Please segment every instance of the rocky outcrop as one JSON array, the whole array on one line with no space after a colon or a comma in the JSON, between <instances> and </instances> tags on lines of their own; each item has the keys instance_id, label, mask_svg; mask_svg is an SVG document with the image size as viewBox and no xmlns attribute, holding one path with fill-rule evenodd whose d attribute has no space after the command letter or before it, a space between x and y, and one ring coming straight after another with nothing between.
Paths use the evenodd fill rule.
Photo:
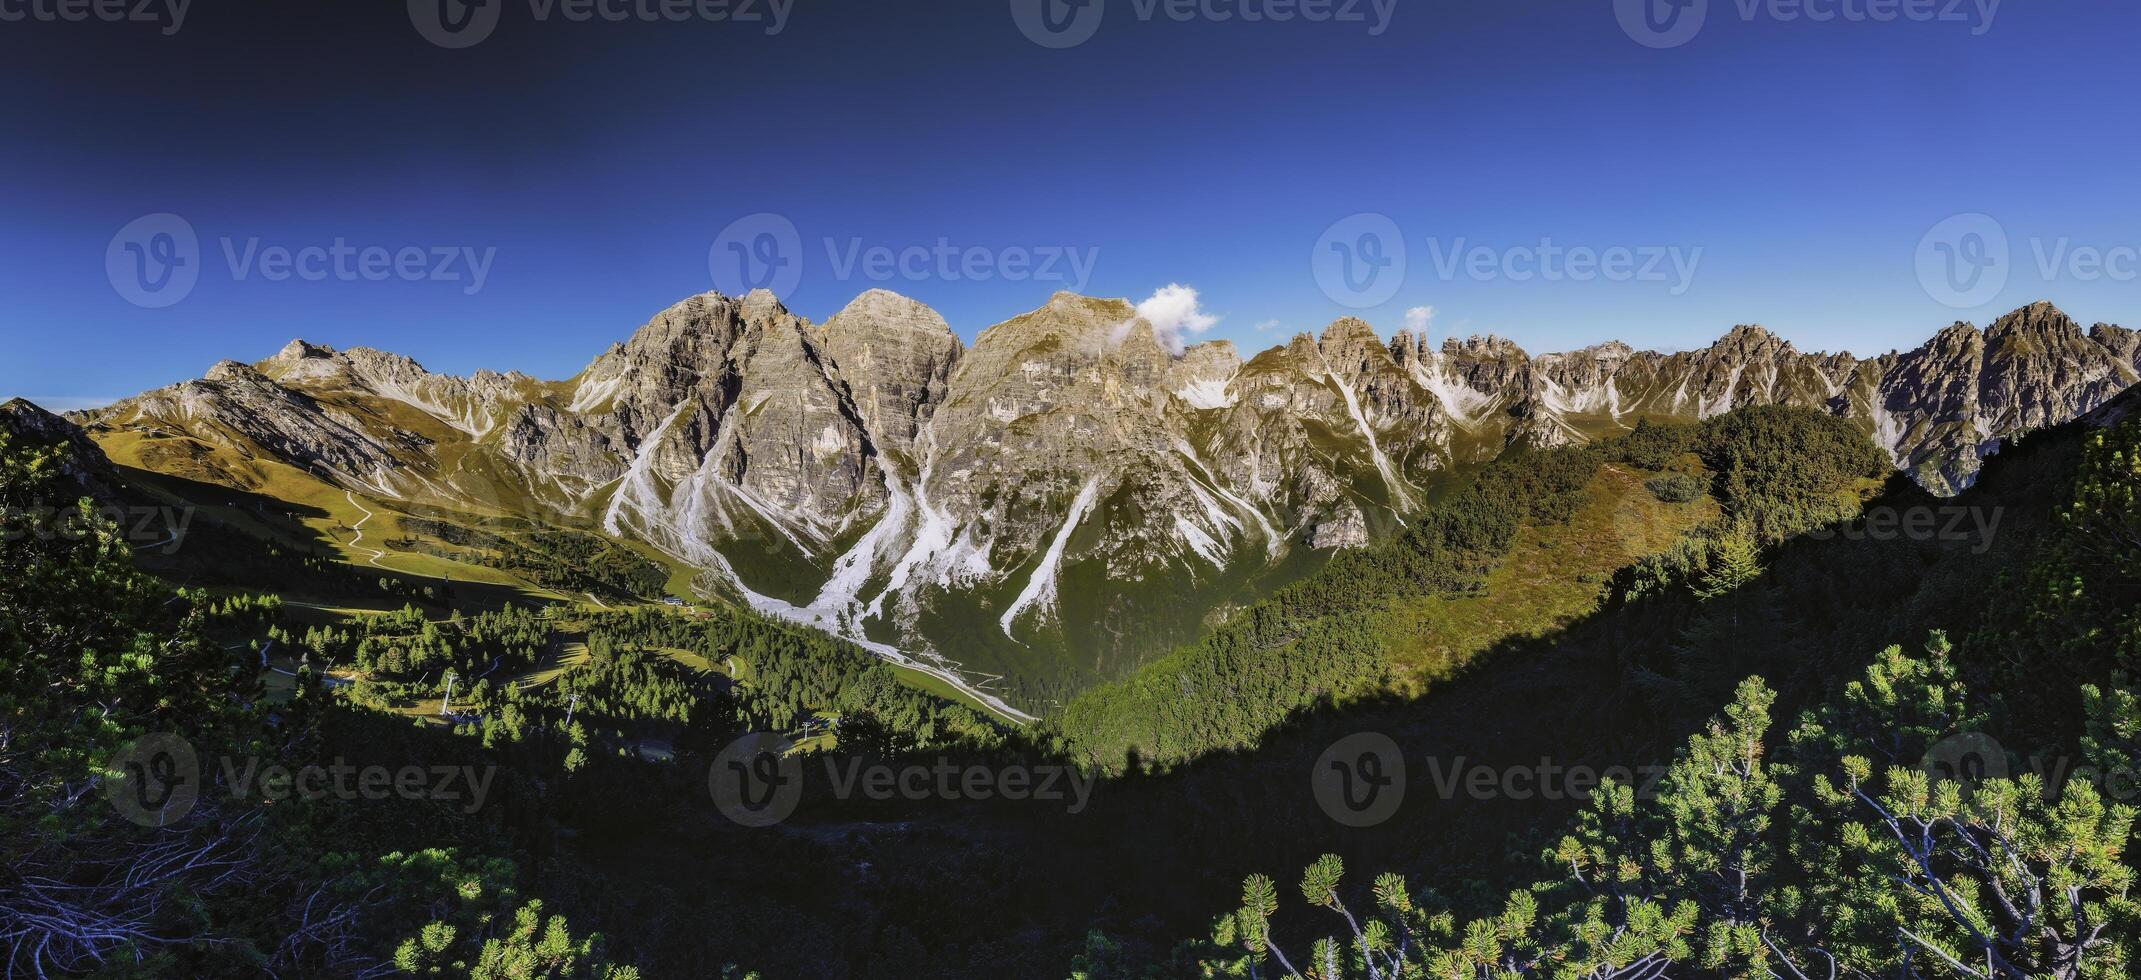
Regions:
<instances>
[{"instance_id":1,"label":"rocky outcrop","mask_svg":"<svg viewBox=\"0 0 2141 980\"><path fill-rule=\"evenodd\" d=\"M79 426L24 399L14 398L0 403L0 432L21 445L43 448L64 447L63 472L81 486L84 492L103 503L119 496L122 481L105 455ZM63 506L69 501L44 501L46 505Z\"/></svg>"}]
</instances>

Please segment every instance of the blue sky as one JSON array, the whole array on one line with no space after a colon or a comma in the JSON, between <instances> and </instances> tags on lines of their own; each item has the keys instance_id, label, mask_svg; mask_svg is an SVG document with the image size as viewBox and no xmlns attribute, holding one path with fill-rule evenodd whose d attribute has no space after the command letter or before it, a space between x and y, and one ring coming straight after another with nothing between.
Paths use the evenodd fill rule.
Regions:
<instances>
[{"instance_id":1,"label":"blue sky","mask_svg":"<svg viewBox=\"0 0 2141 980\"><path fill-rule=\"evenodd\" d=\"M1432 336L1495 331L1539 352L1617 338L1665 350L1705 344L1735 323L1762 322L1810 350L1910 347L1954 318L1981 322L2035 299L2052 299L2084 323L2141 321L2141 202L2132 173L2141 131L2128 65L2141 7L2084 0L1930 2L1931 20L1866 21L1869 0L1814 0L1804 8L1710 0L1700 32L1674 48L1637 44L1608 0L1518 0L1359 3L1360 20L1244 22L1273 0L1208 0L1179 20L1145 0L1105 0L1090 40L1055 50L1022 34L1012 1L799 3L773 36L766 21L637 22L569 22L543 0L496 0L501 20L483 43L454 51L426 41L402 3L191 8L174 34L157 24L0 21L0 77L17 96L0 105L0 279L7 293L0 391L71 407L197 376L220 358L264 358L292 337L407 352L435 370L513 369L564 378L671 301L716 287L731 240L758 249L768 212L796 230L774 255L797 272L788 305L821 320L865 288L888 288L929 302L964 335L1043 303L1059 287L1142 300L1171 283L1192 287L1215 336L1257 349L1357 312L1388 334L1425 306ZM114 237L145 214L178 214L198 239L197 282L172 306L144 309L113 282L149 268ZM1943 289L1919 273L1929 231L1958 214L1985 214L2009 249L2004 288ZM1357 213L1386 218L1407 261L1387 296L1331 289L1332 226ZM424 256L402 270L276 276L262 256L336 244ZM1629 271L1510 281L1542 244L1631 259Z\"/></svg>"}]
</instances>

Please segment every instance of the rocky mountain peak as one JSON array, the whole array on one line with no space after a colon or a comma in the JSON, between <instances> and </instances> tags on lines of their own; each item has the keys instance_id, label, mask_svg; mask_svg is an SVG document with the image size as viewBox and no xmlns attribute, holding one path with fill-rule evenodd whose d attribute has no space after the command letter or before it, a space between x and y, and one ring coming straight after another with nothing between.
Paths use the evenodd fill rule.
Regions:
<instances>
[{"instance_id":1,"label":"rocky mountain peak","mask_svg":"<svg viewBox=\"0 0 2141 980\"><path fill-rule=\"evenodd\" d=\"M336 352L331 346L314 344L298 338L290 341L264 363L289 364L308 358L320 358L333 357Z\"/></svg>"},{"instance_id":2,"label":"rocky mountain peak","mask_svg":"<svg viewBox=\"0 0 2141 980\"><path fill-rule=\"evenodd\" d=\"M1997 319L1984 333L1984 365L1978 405L1981 435L1989 440L1998 432L2043 427L2080 415L2110 400L2133 381L2133 366L2111 349L2089 340L2076 322L2048 302L2038 302Z\"/></svg>"},{"instance_id":3,"label":"rocky mountain peak","mask_svg":"<svg viewBox=\"0 0 2141 980\"><path fill-rule=\"evenodd\" d=\"M771 290L762 288L753 290L740 300L739 304L744 316L748 320L758 320L786 316L790 313L779 299Z\"/></svg>"},{"instance_id":4,"label":"rocky mountain peak","mask_svg":"<svg viewBox=\"0 0 2141 980\"><path fill-rule=\"evenodd\" d=\"M1110 335L1111 345L1118 353L1119 358L1126 362L1149 362L1156 356L1163 361L1170 360L1175 356L1161 344L1150 322L1142 317L1137 317L1118 325Z\"/></svg>"},{"instance_id":5,"label":"rocky mountain peak","mask_svg":"<svg viewBox=\"0 0 2141 980\"><path fill-rule=\"evenodd\" d=\"M2051 300L2038 300L2012 311L2000 320L2029 320L2066 319L2065 315Z\"/></svg>"},{"instance_id":6,"label":"rocky mountain peak","mask_svg":"<svg viewBox=\"0 0 2141 980\"><path fill-rule=\"evenodd\" d=\"M1396 368L1396 363L1388 347L1378 337L1370 325L1356 317L1344 317L1327 326L1318 346L1330 368L1349 378L1365 373Z\"/></svg>"},{"instance_id":7,"label":"rocky mountain peak","mask_svg":"<svg viewBox=\"0 0 2141 980\"><path fill-rule=\"evenodd\" d=\"M1622 364L1637 356L1637 352L1630 346L1619 341L1608 342L1579 349L1571 352L1542 354L1533 359L1534 363L1543 366L1585 365L1603 373L1599 377L1608 376Z\"/></svg>"},{"instance_id":8,"label":"rocky mountain peak","mask_svg":"<svg viewBox=\"0 0 2141 980\"><path fill-rule=\"evenodd\" d=\"M1327 326L1319 341L1322 346L1329 347L1362 345L1381 346L1381 342L1371 325L1358 317L1346 316L1336 320Z\"/></svg>"},{"instance_id":9,"label":"rocky mountain peak","mask_svg":"<svg viewBox=\"0 0 2141 980\"><path fill-rule=\"evenodd\" d=\"M1110 346L1128 336L1128 327L1135 316L1135 310L1127 300L1094 298L1059 290L1046 305L984 329L978 336L969 356L981 356L985 348L1003 347L1052 349L1058 346L1077 348L1089 357L1098 357Z\"/></svg>"},{"instance_id":10,"label":"rocky mountain peak","mask_svg":"<svg viewBox=\"0 0 2141 980\"><path fill-rule=\"evenodd\" d=\"M1171 365L1167 387L1192 408L1207 409L1231 407L1237 399L1228 391L1229 382L1242 370L1243 362L1231 341L1215 340L1191 346Z\"/></svg>"},{"instance_id":11,"label":"rocky mountain peak","mask_svg":"<svg viewBox=\"0 0 2141 980\"><path fill-rule=\"evenodd\" d=\"M67 436L75 427L60 417L25 399L17 397L0 402L0 431L37 437L42 441L49 441Z\"/></svg>"},{"instance_id":12,"label":"rocky mountain peak","mask_svg":"<svg viewBox=\"0 0 2141 980\"><path fill-rule=\"evenodd\" d=\"M470 376L470 380L476 384L488 386L516 386L539 383L535 378L517 370L509 370L502 373L487 369L479 369Z\"/></svg>"},{"instance_id":13,"label":"rocky mountain peak","mask_svg":"<svg viewBox=\"0 0 2141 980\"><path fill-rule=\"evenodd\" d=\"M2040 301L2012 312L1997 319L1985 329L1984 335L1989 348L1996 353L2012 348L2021 353L2050 346L2062 347L2083 342L2086 338L2080 326L2051 303Z\"/></svg>"},{"instance_id":14,"label":"rocky mountain peak","mask_svg":"<svg viewBox=\"0 0 2141 980\"><path fill-rule=\"evenodd\" d=\"M262 374L252 366L235 360L224 359L211 366L203 376L203 380L215 382L254 382L262 379Z\"/></svg>"},{"instance_id":15,"label":"rocky mountain peak","mask_svg":"<svg viewBox=\"0 0 2141 980\"><path fill-rule=\"evenodd\" d=\"M1320 364L1322 360L1321 349L1315 337L1307 332L1298 332L1281 348L1274 348L1286 360L1302 365Z\"/></svg>"},{"instance_id":16,"label":"rocky mountain peak","mask_svg":"<svg viewBox=\"0 0 2141 980\"><path fill-rule=\"evenodd\" d=\"M854 330L871 329L952 337L956 343L956 335L951 327L937 311L922 302L892 291L874 288L860 294L825 323L824 328L828 334L840 329Z\"/></svg>"},{"instance_id":17,"label":"rocky mountain peak","mask_svg":"<svg viewBox=\"0 0 2141 980\"><path fill-rule=\"evenodd\" d=\"M966 350L949 325L935 310L913 299L886 290L874 289L864 292L826 322L821 332L827 357L845 384L870 436L880 450L890 452L905 467L913 463L915 438L943 401L952 375Z\"/></svg>"},{"instance_id":18,"label":"rocky mountain peak","mask_svg":"<svg viewBox=\"0 0 2141 980\"><path fill-rule=\"evenodd\" d=\"M1763 359L1794 356L1797 352L1791 344L1759 325L1737 325L1710 347L1712 353L1740 359Z\"/></svg>"},{"instance_id":19,"label":"rocky mountain peak","mask_svg":"<svg viewBox=\"0 0 2141 980\"><path fill-rule=\"evenodd\" d=\"M1442 350L1444 355L1468 361L1502 361L1519 363L1530 360L1525 351L1514 342L1496 335L1473 335L1461 341L1454 337L1445 340Z\"/></svg>"},{"instance_id":20,"label":"rocky mountain peak","mask_svg":"<svg viewBox=\"0 0 2141 980\"><path fill-rule=\"evenodd\" d=\"M1410 366L1421 362L1429 355L1426 338L1407 328L1401 328L1393 336L1388 346L1391 357L1402 366Z\"/></svg>"},{"instance_id":21,"label":"rocky mountain peak","mask_svg":"<svg viewBox=\"0 0 2141 980\"><path fill-rule=\"evenodd\" d=\"M340 353L330 346L311 343L301 339L293 339L274 355L252 366L269 378L307 381L324 380L344 373Z\"/></svg>"},{"instance_id":22,"label":"rocky mountain peak","mask_svg":"<svg viewBox=\"0 0 2141 980\"><path fill-rule=\"evenodd\" d=\"M1981 346L1983 335L1974 324L1963 321L1956 321L1949 326L1941 330L1929 341L1928 346L1941 350L1953 350Z\"/></svg>"}]
</instances>

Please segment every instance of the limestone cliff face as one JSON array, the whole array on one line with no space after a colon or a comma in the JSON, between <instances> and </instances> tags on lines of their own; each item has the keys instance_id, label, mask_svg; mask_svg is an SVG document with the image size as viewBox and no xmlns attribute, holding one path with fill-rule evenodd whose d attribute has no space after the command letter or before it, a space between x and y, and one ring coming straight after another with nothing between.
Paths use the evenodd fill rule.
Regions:
<instances>
[{"instance_id":1,"label":"limestone cliff face","mask_svg":"<svg viewBox=\"0 0 2141 980\"><path fill-rule=\"evenodd\" d=\"M1983 330L1957 323L1917 348L1870 358L1802 352L1759 326L1738 326L1704 349L1660 354L1617 342L1537 357L1500 338L1451 339L1437 346L1403 331L1387 341L1352 317L1245 359L1226 341L1170 352L1128 302L1058 293L1040 308L981 331L970 350L928 306L874 289L819 326L790 313L771 294L694 296L662 311L565 382L481 371L468 379L436 374L397 354L296 343L254 366L223 361L203 377L75 417L97 434L137 436L143 465L192 478L258 489L269 461L375 498L515 513L640 539L694 565L759 608L889 649L971 648L981 633L1024 645L1061 628L1065 583L1109 582L1107 598L1084 606L1109 636L1136 636L1141 615L1198 616L1295 556L1370 544L1419 507L1444 475L1517 446L1567 446L1621 432L1642 419L1703 419L1748 405L1792 404L1857 420L1906 472L1940 493L1965 487L2002 438L2096 410L2136 380L2141 337L2119 326L2081 327L2045 303L2019 310ZM984 621L946 633L941 608L953 601Z\"/></svg>"},{"instance_id":2,"label":"limestone cliff face","mask_svg":"<svg viewBox=\"0 0 2141 980\"><path fill-rule=\"evenodd\" d=\"M738 300L708 293L665 311L582 373L567 409L612 434L614 482L589 485L589 496L608 495L600 523L608 532L636 534L688 560L719 566L725 544L764 542L806 561L823 557L831 541L885 504L885 483L865 420L825 351L825 338L810 323L788 312L769 293L757 292ZM540 460L516 460L540 473Z\"/></svg>"},{"instance_id":3,"label":"limestone cliff face","mask_svg":"<svg viewBox=\"0 0 2141 980\"><path fill-rule=\"evenodd\" d=\"M919 462L914 443L946 396L951 377L964 352L963 344L942 317L924 304L881 289L865 292L823 326L821 347L847 388L871 440L882 454L892 459L902 476L914 478Z\"/></svg>"}]
</instances>

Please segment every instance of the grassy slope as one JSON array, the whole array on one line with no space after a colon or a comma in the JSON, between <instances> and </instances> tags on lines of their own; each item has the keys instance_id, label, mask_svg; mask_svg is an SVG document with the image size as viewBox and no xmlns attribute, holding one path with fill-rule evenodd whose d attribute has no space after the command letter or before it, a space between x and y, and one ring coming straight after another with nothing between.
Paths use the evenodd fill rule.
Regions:
<instances>
[{"instance_id":1,"label":"grassy slope","mask_svg":"<svg viewBox=\"0 0 2141 980\"><path fill-rule=\"evenodd\" d=\"M1707 495L1685 504L1662 503L1642 485L1651 474L1606 464L1588 488L1590 499L1567 525L1523 526L1508 556L1488 574L1484 593L1459 597L1409 597L1393 601L1384 618L1385 653L1398 672L1404 693L1415 694L1427 683L1444 678L1475 655L1504 640L1542 638L1597 610L1612 572L1644 555L1664 550L1694 527L1719 516L1717 502Z\"/></svg>"},{"instance_id":2,"label":"grassy slope","mask_svg":"<svg viewBox=\"0 0 2141 980\"><path fill-rule=\"evenodd\" d=\"M354 505L347 494L301 470L265 457L238 459L226 452L184 439L198 479L241 479L248 490L219 495L220 486L191 477L175 479L157 476L170 470L174 440L149 438L134 431L100 431L96 441L115 464L132 470L137 481L198 509L204 517L259 536L301 546L319 542L336 550L347 563L435 579L450 574L458 581L537 589L502 571L428 555L397 551L387 547L386 541L408 536L396 506L358 494ZM252 505L268 497L291 506L282 513L240 502L243 495L253 495ZM374 549L388 553L375 564L371 561ZM365 510L375 515L366 521Z\"/></svg>"}]
</instances>

